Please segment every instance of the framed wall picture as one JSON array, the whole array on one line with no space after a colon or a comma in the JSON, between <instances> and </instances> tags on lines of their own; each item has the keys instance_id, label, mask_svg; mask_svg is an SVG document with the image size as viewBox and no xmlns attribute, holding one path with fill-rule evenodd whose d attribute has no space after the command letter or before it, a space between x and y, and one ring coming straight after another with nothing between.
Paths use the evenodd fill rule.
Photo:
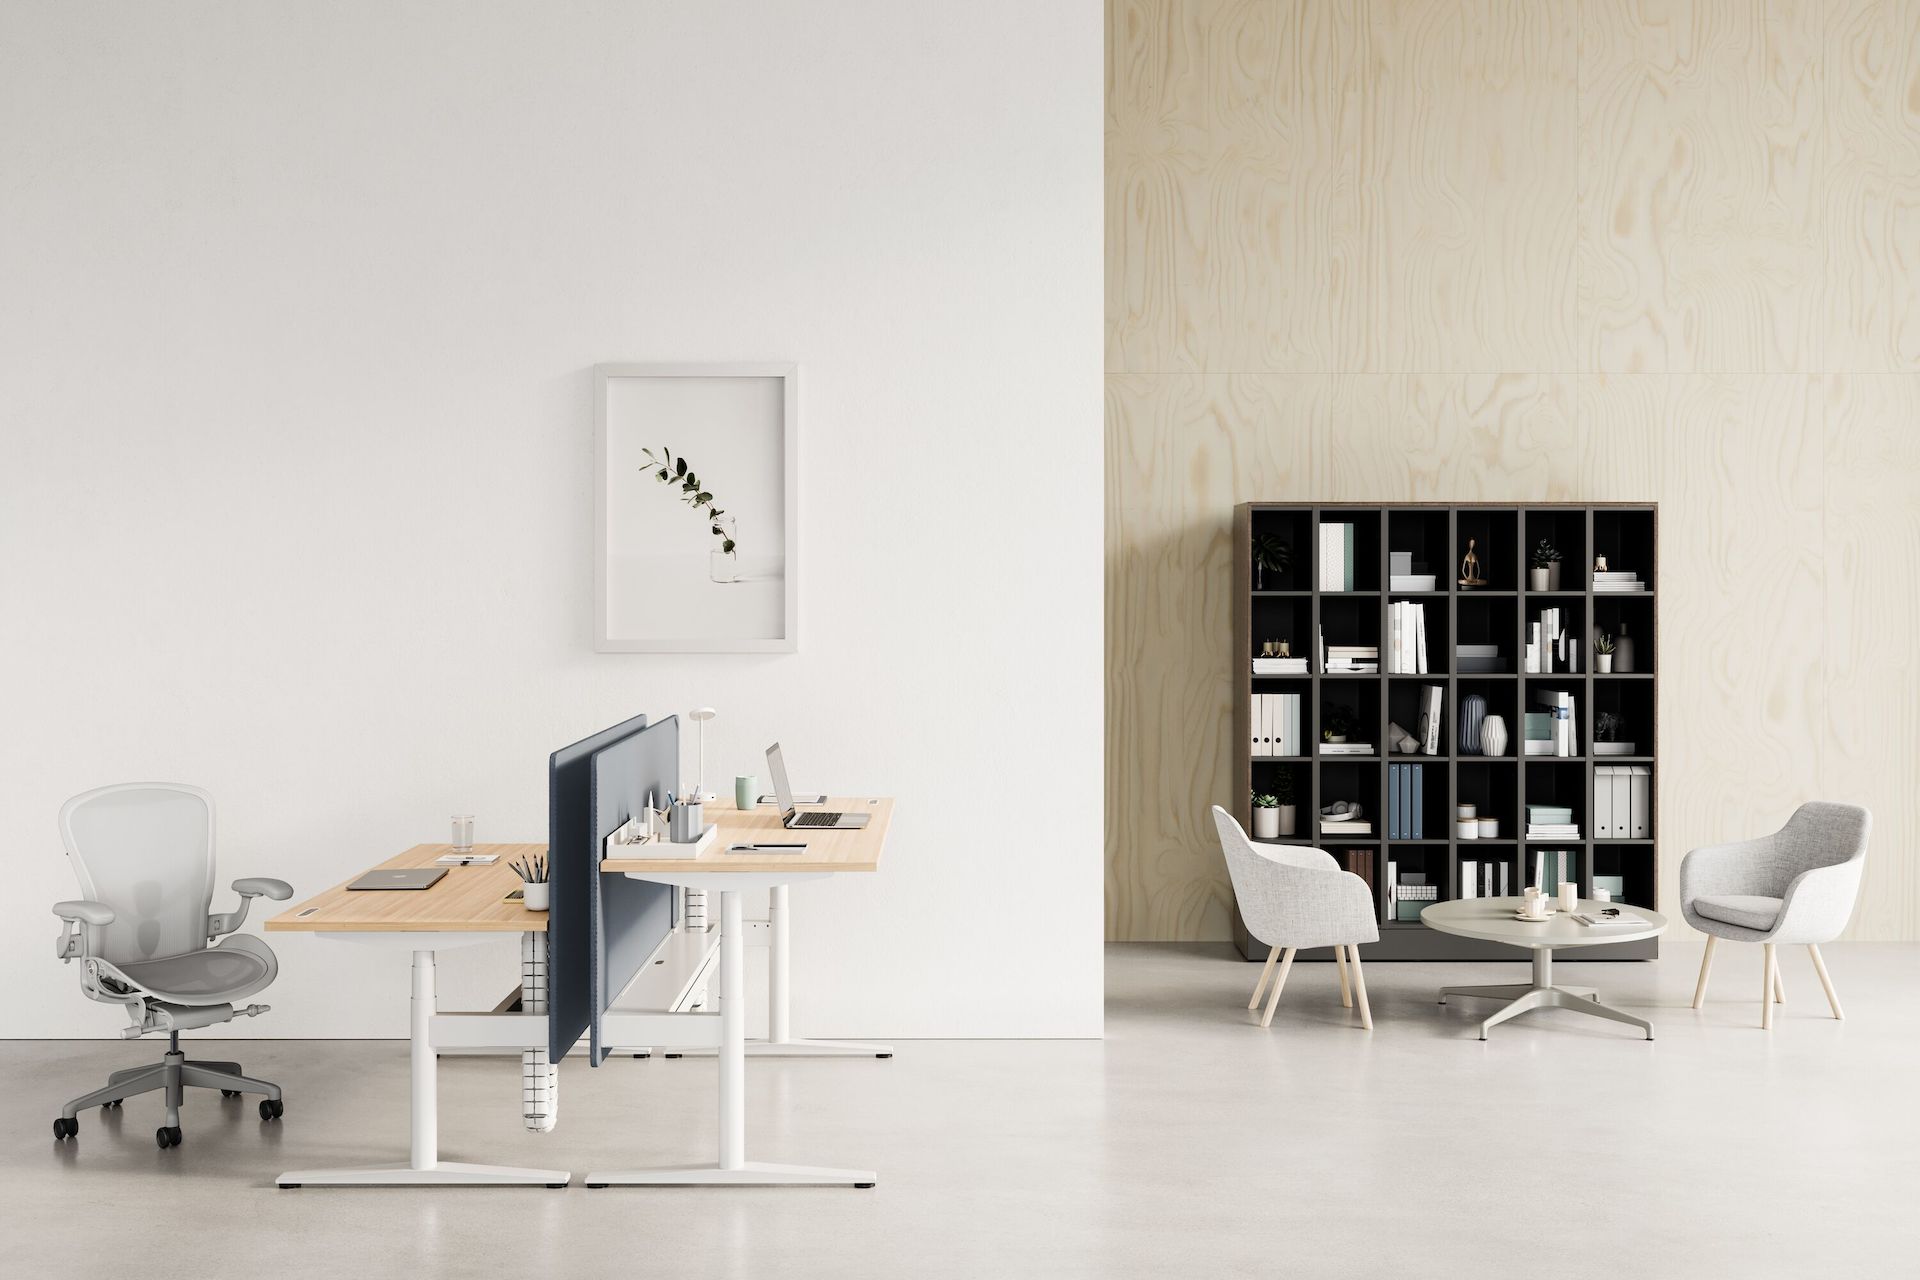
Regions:
<instances>
[{"instance_id":1,"label":"framed wall picture","mask_svg":"<svg viewBox=\"0 0 1920 1280\"><path fill-rule=\"evenodd\" d=\"M609 364L595 367L596 649L603 652L791 652L797 649L797 367L790 364Z\"/></svg>"}]
</instances>

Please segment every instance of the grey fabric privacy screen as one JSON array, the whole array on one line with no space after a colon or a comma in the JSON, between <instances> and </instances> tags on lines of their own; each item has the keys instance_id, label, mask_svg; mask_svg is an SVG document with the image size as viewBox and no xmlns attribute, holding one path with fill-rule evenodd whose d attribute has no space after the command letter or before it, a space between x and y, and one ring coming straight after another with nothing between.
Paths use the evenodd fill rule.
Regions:
<instances>
[{"instance_id":1,"label":"grey fabric privacy screen","mask_svg":"<svg viewBox=\"0 0 1920 1280\"><path fill-rule=\"evenodd\" d=\"M591 995L595 962L593 881L598 877L599 841L593 834L591 780L593 751L636 734L646 726L647 716L639 715L564 748L550 755L548 856L551 885L548 924L549 972L549 1060L558 1063L586 1030L597 1014Z\"/></svg>"},{"instance_id":2,"label":"grey fabric privacy screen","mask_svg":"<svg viewBox=\"0 0 1920 1280\"><path fill-rule=\"evenodd\" d=\"M670 717L594 750L591 757L592 874L589 878L595 959L590 976L590 1063L598 1067L610 1049L601 1039L601 1014L628 984L671 930L673 890L665 886L597 872L601 842L630 818L643 812L650 793L662 805L669 790L678 788L680 756L678 717Z\"/></svg>"}]
</instances>

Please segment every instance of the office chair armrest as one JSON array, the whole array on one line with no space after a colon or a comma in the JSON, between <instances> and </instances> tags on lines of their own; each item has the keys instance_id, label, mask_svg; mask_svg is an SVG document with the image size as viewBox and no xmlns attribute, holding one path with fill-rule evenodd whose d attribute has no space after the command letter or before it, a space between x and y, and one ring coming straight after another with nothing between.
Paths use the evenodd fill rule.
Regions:
<instances>
[{"instance_id":1,"label":"office chair armrest","mask_svg":"<svg viewBox=\"0 0 1920 1280\"><path fill-rule=\"evenodd\" d=\"M112 923L116 917L112 908L103 903L89 900L67 900L54 904L53 912L65 922L62 935L56 942L56 957L65 962L86 956L85 933L76 927L82 924L90 926L104 926Z\"/></svg>"},{"instance_id":2,"label":"office chair armrest","mask_svg":"<svg viewBox=\"0 0 1920 1280\"><path fill-rule=\"evenodd\" d=\"M288 899L292 896L292 887L285 882L274 878L248 877L233 881L232 888L241 896L241 904L237 912L213 913L208 916L208 935L210 939L237 931L246 920L251 900L256 897L264 896L276 901Z\"/></svg>"}]
</instances>

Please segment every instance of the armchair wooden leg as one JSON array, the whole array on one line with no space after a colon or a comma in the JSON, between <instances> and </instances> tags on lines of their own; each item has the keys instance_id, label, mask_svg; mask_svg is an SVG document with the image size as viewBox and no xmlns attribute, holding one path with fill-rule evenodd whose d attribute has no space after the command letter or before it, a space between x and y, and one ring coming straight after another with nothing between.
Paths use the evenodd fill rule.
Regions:
<instances>
[{"instance_id":1,"label":"armchair wooden leg","mask_svg":"<svg viewBox=\"0 0 1920 1280\"><path fill-rule=\"evenodd\" d=\"M1707 939L1692 1006L1696 1010L1702 1008L1717 937L1710 934Z\"/></svg>"},{"instance_id":2,"label":"armchair wooden leg","mask_svg":"<svg viewBox=\"0 0 1920 1280\"><path fill-rule=\"evenodd\" d=\"M1762 1029L1771 1031L1773 1022L1773 1006L1774 980L1776 969L1776 959L1775 944L1765 943L1764 948L1762 1007Z\"/></svg>"},{"instance_id":3,"label":"armchair wooden leg","mask_svg":"<svg viewBox=\"0 0 1920 1280\"><path fill-rule=\"evenodd\" d=\"M1353 1004L1351 995L1345 947L1337 944L1334 949L1339 981L1342 1007L1351 1008Z\"/></svg>"},{"instance_id":4,"label":"armchair wooden leg","mask_svg":"<svg viewBox=\"0 0 1920 1280\"><path fill-rule=\"evenodd\" d=\"M1844 1015L1820 952L1817 945L1810 944L1808 948L1814 967L1823 987L1835 1019L1843 1019Z\"/></svg>"},{"instance_id":5,"label":"armchair wooden leg","mask_svg":"<svg viewBox=\"0 0 1920 1280\"><path fill-rule=\"evenodd\" d=\"M1773 987L1775 1003L1784 1003L1785 999L1783 980L1777 956L1776 957L1773 978Z\"/></svg>"},{"instance_id":6,"label":"armchair wooden leg","mask_svg":"<svg viewBox=\"0 0 1920 1280\"><path fill-rule=\"evenodd\" d=\"M1263 1028L1270 1026L1279 999L1295 955L1295 949L1290 947L1285 949L1271 993L1260 1024Z\"/></svg>"},{"instance_id":7,"label":"armchair wooden leg","mask_svg":"<svg viewBox=\"0 0 1920 1280\"><path fill-rule=\"evenodd\" d=\"M1255 989L1247 1006L1249 1010L1258 1008L1267 983L1274 970L1275 965L1282 949L1276 946L1271 948L1258 977Z\"/></svg>"},{"instance_id":8,"label":"armchair wooden leg","mask_svg":"<svg viewBox=\"0 0 1920 1280\"><path fill-rule=\"evenodd\" d=\"M1351 967L1351 976L1363 1027L1369 1030L1373 1029L1367 992L1357 946L1351 945L1347 948Z\"/></svg>"}]
</instances>

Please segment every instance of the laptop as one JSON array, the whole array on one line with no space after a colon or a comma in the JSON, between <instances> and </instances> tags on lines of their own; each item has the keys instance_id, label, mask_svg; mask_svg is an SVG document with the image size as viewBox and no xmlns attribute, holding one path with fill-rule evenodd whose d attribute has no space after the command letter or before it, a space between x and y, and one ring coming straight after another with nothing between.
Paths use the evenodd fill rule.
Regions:
<instances>
[{"instance_id":1,"label":"laptop","mask_svg":"<svg viewBox=\"0 0 1920 1280\"><path fill-rule=\"evenodd\" d=\"M787 777L780 745L776 742L765 752L781 815L783 826L790 829L858 829L867 825L871 815L864 813L849 813L834 811L797 812Z\"/></svg>"},{"instance_id":2,"label":"laptop","mask_svg":"<svg viewBox=\"0 0 1920 1280\"><path fill-rule=\"evenodd\" d=\"M431 887L447 874L447 869L443 867L374 870L367 873L346 887L350 890L423 890Z\"/></svg>"}]
</instances>

